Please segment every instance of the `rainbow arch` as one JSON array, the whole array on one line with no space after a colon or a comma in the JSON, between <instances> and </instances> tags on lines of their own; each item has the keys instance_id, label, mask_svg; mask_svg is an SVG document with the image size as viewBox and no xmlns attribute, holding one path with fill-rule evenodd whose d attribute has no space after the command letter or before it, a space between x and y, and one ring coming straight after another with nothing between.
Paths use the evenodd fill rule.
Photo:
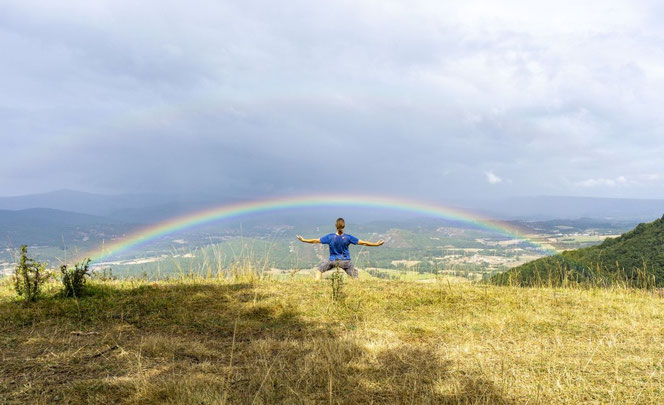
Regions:
<instances>
[{"instance_id":1,"label":"rainbow arch","mask_svg":"<svg viewBox=\"0 0 664 405\"><path fill-rule=\"evenodd\" d=\"M428 203L392 197L359 195L319 194L313 195L284 197L228 204L188 214L148 226L131 234L84 254L81 258L90 258L94 262L137 246L173 233L211 222L257 213L297 208L326 207L362 207L391 209L410 212L472 224L480 228L492 231L526 241L548 253L556 253L551 247L526 236L523 230L510 224L481 216L464 210Z\"/></svg>"}]
</instances>

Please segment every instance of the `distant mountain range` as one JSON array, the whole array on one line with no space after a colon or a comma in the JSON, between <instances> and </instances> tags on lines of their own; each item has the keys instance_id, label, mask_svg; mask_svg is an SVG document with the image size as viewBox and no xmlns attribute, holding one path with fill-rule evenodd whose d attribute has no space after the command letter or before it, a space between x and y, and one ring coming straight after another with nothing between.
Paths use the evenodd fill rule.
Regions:
<instances>
[{"instance_id":1,"label":"distant mountain range","mask_svg":"<svg viewBox=\"0 0 664 405\"><path fill-rule=\"evenodd\" d=\"M148 194L136 194L106 195L68 190L60 190L48 193L9 197L0 197L0 209L9 210L20 210L38 208L46 208L108 218L109 220L142 224L154 223L216 204L222 204L208 197L186 197L170 195Z\"/></svg>"},{"instance_id":2,"label":"distant mountain range","mask_svg":"<svg viewBox=\"0 0 664 405\"><path fill-rule=\"evenodd\" d=\"M55 245L80 241L93 241L119 235L143 226L197 211L238 201L230 198L216 197L212 195L190 195L184 196L149 194L104 195L68 190L62 190L46 193L12 197L0 197L0 246L11 244L16 246L22 243ZM577 219L583 217L592 223L635 223L659 217L664 213L664 200L611 199L568 197L520 197L501 200L474 201L463 203L442 204L480 213L494 218L521 221L539 221L530 225L548 228L547 220L573 219L577 227L581 222ZM264 232L269 229L286 225L302 229L331 226L328 219L343 215L354 224L387 221L395 221L395 227L404 227L427 220L421 214L381 209L344 207L341 211L330 207L314 207L261 213L213 225L218 228L225 226L242 228L244 232ZM459 222L458 226L463 227L467 225Z\"/></svg>"},{"instance_id":3,"label":"distant mountain range","mask_svg":"<svg viewBox=\"0 0 664 405\"><path fill-rule=\"evenodd\" d=\"M136 223L152 223L205 208L240 201L236 198L210 195L174 195L140 194L104 195L68 190L62 190L47 193L10 197L0 197L0 209L11 210L18 210L34 208L47 208L105 217L120 221ZM621 220L649 221L659 217L664 213L664 199L629 199L555 196L533 196L496 199L445 202L440 204L477 212L499 219L516 220L527 220L574 219L583 218ZM365 212L364 216L369 216L370 212ZM369 220L380 219L374 217Z\"/></svg>"},{"instance_id":4,"label":"distant mountain range","mask_svg":"<svg viewBox=\"0 0 664 405\"><path fill-rule=\"evenodd\" d=\"M586 248L566 251L560 254L535 260L514 268L493 277L493 281L499 284L513 284L526 286L551 283L558 285L566 279L595 282L606 282L627 280L637 286L641 286L651 281L658 286L664 286L664 217L649 223L642 223L632 230L616 238L610 238L598 245Z\"/></svg>"},{"instance_id":5,"label":"distant mountain range","mask_svg":"<svg viewBox=\"0 0 664 405\"><path fill-rule=\"evenodd\" d=\"M22 244L55 246L77 242L97 242L115 235L123 234L136 226L109 218L46 208L32 208L23 210L0 210L0 246L18 246Z\"/></svg>"},{"instance_id":6,"label":"distant mountain range","mask_svg":"<svg viewBox=\"0 0 664 405\"><path fill-rule=\"evenodd\" d=\"M46 193L9 197L0 197L0 209L9 210L21 210L35 208L47 208L84 214L109 217L113 217L115 212L131 209L145 208L163 203L164 196L144 194L128 195L104 195L68 190L61 190Z\"/></svg>"}]
</instances>

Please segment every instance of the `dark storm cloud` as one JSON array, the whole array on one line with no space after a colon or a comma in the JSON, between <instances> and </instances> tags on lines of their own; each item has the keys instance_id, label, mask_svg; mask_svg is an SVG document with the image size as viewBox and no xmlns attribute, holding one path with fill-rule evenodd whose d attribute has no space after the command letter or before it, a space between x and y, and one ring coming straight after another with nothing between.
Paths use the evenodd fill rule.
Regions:
<instances>
[{"instance_id":1,"label":"dark storm cloud","mask_svg":"<svg viewBox=\"0 0 664 405\"><path fill-rule=\"evenodd\" d=\"M0 64L0 120L3 125L0 159L0 188L5 195L65 188L112 192L153 191L209 191L238 196L319 191L378 192L440 198L527 194L569 194L664 197L663 120L658 111L664 97L663 31L654 15L663 12L648 2L556 2L536 4L516 1L502 3L470 1L456 7L436 2L314 3L228 2L198 1L186 6L168 2L63 2L15 1L0 6L0 48L6 63Z\"/></svg>"}]
</instances>

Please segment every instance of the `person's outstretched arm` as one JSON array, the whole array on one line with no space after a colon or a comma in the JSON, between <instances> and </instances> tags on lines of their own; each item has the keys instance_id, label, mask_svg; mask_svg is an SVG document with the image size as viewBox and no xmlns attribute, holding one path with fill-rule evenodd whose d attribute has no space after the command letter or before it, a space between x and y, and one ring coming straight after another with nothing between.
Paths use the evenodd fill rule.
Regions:
<instances>
[{"instance_id":1,"label":"person's outstretched arm","mask_svg":"<svg viewBox=\"0 0 664 405\"><path fill-rule=\"evenodd\" d=\"M306 239L301 236L302 235L297 235L297 239L301 241L301 242L310 243L320 243L320 239Z\"/></svg>"},{"instance_id":2,"label":"person's outstretched arm","mask_svg":"<svg viewBox=\"0 0 664 405\"><path fill-rule=\"evenodd\" d=\"M359 245L372 246L380 246L384 244L384 240L380 240L374 243L374 242L365 241L363 240L359 240L357 244Z\"/></svg>"}]
</instances>

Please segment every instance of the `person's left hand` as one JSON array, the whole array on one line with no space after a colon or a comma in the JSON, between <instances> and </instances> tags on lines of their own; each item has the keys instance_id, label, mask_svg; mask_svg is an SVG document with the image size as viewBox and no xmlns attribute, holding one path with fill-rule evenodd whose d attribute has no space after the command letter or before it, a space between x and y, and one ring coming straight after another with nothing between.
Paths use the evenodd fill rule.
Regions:
<instances>
[{"instance_id":1,"label":"person's left hand","mask_svg":"<svg viewBox=\"0 0 664 405\"><path fill-rule=\"evenodd\" d=\"M377 246L380 246L384 244L384 240L381 240L377 241Z\"/></svg>"},{"instance_id":2,"label":"person's left hand","mask_svg":"<svg viewBox=\"0 0 664 405\"><path fill-rule=\"evenodd\" d=\"M304 241L304 238L300 235L298 235L296 236L298 240L303 241Z\"/></svg>"}]
</instances>

